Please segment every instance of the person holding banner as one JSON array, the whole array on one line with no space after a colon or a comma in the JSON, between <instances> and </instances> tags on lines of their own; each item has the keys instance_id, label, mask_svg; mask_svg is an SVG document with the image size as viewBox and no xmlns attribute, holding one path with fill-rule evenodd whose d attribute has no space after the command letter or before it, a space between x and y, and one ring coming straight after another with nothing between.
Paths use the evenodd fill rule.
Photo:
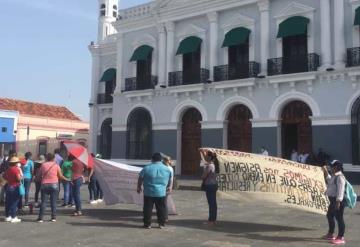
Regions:
<instances>
[{"instance_id":1,"label":"person holding banner","mask_svg":"<svg viewBox=\"0 0 360 247\"><path fill-rule=\"evenodd\" d=\"M176 213L176 209L171 195L170 192L173 187L174 179L174 170L172 166L172 162L171 157L163 155L163 161L164 165L168 168L171 174L168 190L166 194L165 205L165 221L168 222L168 217L169 213L175 215Z\"/></svg>"},{"instance_id":2,"label":"person holding banner","mask_svg":"<svg viewBox=\"0 0 360 247\"><path fill-rule=\"evenodd\" d=\"M166 214L165 207L166 207L165 202L167 190L171 193L170 182L169 183L171 174L169 169L162 163L162 157L160 153L155 153L152 157L152 163L146 166L141 171L139 175L137 188L137 192L140 194L142 190L142 186L143 184L144 193L143 216L144 228L151 229L151 219L153 207L155 203L159 227L161 229L165 227Z\"/></svg>"},{"instance_id":3,"label":"person holding banner","mask_svg":"<svg viewBox=\"0 0 360 247\"><path fill-rule=\"evenodd\" d=\"M328 183L328 187L326 193L329 198L330 204L328 208L327 217L329 226L329 230L327 235L323 236L323 239L330 240L332 244L345 244L344 233L345 235L345 224L343 216L344 216L345 200L344 202L345 188L346 183L345 178L342 172L343 170L343 165L339 160L335 160L331 162L331 166L332 176L328 173L327 166L323 167L324 172ZM335 229L335 218L338 224L338 235L335 239L334 233Z\"/></svg>"},{"instance_id":4,"label":"person holding banner","mask_svg":"<svg viewBox=\"0 0 360 247\"><path fill-rule=\"evenodd\" d=\"M209 152L208 152L204 155L205 165L204 169L201 179L202 177L205 193L206 191L206 195L209 208L209 215L207 224L213 227L216 223L217 217L217 201L216 196L218 188L218 186L216 178L215 166L214 162L216 157L213 153Z\"/></svg>"}]
</instances>

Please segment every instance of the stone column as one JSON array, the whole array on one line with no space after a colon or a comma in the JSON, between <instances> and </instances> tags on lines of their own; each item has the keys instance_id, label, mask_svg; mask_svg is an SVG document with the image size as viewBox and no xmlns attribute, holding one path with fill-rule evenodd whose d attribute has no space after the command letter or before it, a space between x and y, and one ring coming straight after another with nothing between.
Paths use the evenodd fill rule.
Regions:
<instances>
[{"instance_id":1,"label":"stone column","mask_svg":"<svg viewBox=\"0 0 360 247\"><path fill-rule=\"evenodd\" d=\"M335 67L340 69L345 67L345 62L344 64L345 58L346 49L345 46L345 40L344 19L344 0L334 0L334 40L335 54L334 52L335 58L334 56Z\"/></svg>"},{"instance_id":2,"label":"stone column","mask_svg":"<svg viewBox=\"0 0 360 247\"><path fill-rule=\"evenodd\" d=\"M123 79L123 69L122 71L123 63L123 33L118 33L117 36L117 44L116 42L117 48L117 67L116 82L116 86L114 95L120 94L122 89L125 88L124 82Z\"/></svg>"},{"instance_id":3,"label":"stone column","mask_svg":"<svg viewBox=\"0 0 360 247\"><path fill-rule=\"evenodd\" d=\"M207 14L208 19L210 23L210 48L209 63L210 69L209 67L210 73L210 80L214 81L214 66L218 65L217 59L218 43L218 16L217 12L212 12Z\"/></svg>"},{"instance_id":4,"label":"stone column","mask_svg":"<svg viewBox=\"0 0 360 247\"><path fill-rule=\"evenodd\" d=\"M175 24L172 22L168 22L167 24L166 22L167 39L167 43L166 64L167 62L166 69L166 86L168 83L168 76L169 72L173 72L174 70L174 65L175 53L174 46L175 38L174 34Z\"/></svg>"},{"instance_id":5,"label":"stone column","mask_svg":"<svg viewBox=\"0 0 360 247\"><path fill-rule=\"evenodd\" d=\"M89 103L90 111L90 118L89 141L89 150L94 153L98 152L97 151L97 128L98 124L97 117L97 106L96 108L100 76L100 58L98 52L98 51L94 45L90 45L89 49L92 55L92 69L91 90L91 94Z\"/></svg>"},{"instance_id":6,"label":"stone column","mask_svg":"<svg viewBox=\"0 0 360 247\"><path fill-rule=\"evenodd\" d=\"M165 28L164 24L159 24L158 29L159 36L158 53L158 86L165 85L166 85L166 35Z\"/></svg>"},{"instance_id":7,"label":"stone column","mask_svg":"<svg viewBox=\"0 0 360 247\"><path fill-rule=\"evenodd\" d=\"M261 31L261 38L260 36L261 44L261 50L260 48L261 54L261 75L267 75L267 61L269 58L269 45L270 25L269 2L268 0L267 0L259 0L258 3L259 10L261 15L260 19Z\"/></svg>"},{"instance_id":8,"label":"stone column","mask_svg":"<svg viewBox=\"0 0 360 247\"><path fill-rule=\"evenodd\" d=\"M320 69L325 70L331 66L331 34L330 5L330 0L321 0L321 7L320 5L321 11L321 55L322 65Z\"/></svg>"}]
</instances>

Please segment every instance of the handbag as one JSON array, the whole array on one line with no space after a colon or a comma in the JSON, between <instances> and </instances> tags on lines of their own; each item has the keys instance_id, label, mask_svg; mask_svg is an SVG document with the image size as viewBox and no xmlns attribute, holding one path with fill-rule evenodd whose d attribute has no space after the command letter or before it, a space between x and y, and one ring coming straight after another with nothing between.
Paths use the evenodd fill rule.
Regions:
<instances>
[{"instance_id":1,"label":"handbag","mask_svg":"<svg viewBox=\"0 0 360 247\"><path fill-rule=\"evenodd\" d=\"M20 196L24 196L25 194L25 189L24 184L22 179L19 187L19 192Z\"/></svg>"}]
</instances>

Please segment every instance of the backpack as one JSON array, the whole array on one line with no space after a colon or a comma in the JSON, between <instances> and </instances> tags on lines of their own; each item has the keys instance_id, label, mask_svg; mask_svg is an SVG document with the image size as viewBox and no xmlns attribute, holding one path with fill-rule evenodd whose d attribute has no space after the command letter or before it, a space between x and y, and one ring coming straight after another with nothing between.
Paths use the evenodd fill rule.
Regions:
<instances>
[{"instance_id":1,"label":"backpack","mask_svg":"<svg viewBox=\"0 0 360 247\"><path fill-rule=\"evenodd\" d=\"M356 205L357 201L357 196L353 188L353 187L348 181L345 177L346 176L342 175L344 177L345 181L345 195L344 193L345 206L351 209L354 209ZM336 185L337 183L337 178L336 180Z\"/></svg>"}]
</instances>

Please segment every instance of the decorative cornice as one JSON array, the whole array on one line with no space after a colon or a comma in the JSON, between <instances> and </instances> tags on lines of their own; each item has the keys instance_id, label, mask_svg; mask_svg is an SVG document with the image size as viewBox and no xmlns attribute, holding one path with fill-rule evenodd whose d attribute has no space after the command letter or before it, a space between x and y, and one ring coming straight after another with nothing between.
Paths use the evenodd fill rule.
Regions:
<instances>
[{"instance_id":1,"label":"decorative cornice","mask_svg":"<svg viewBox=\"0 0 360 247\"><path fill-rule=\"evenodd\" d=\"M210 23L218 22L218 14L215 10L214 12L207 13L207 17Z\"/></svg>"},{"instance_id":2,"label":"decorative cornice","mask_svg":"<svg viewBox=\"0 0 360 247\"><path fill-rule=\"evenodd\" d=\"M259 9L260 12L269 11L269 7L270 5L269 0L258 0L258 4L257 2Z\"/></svg>"}]
</instances>

